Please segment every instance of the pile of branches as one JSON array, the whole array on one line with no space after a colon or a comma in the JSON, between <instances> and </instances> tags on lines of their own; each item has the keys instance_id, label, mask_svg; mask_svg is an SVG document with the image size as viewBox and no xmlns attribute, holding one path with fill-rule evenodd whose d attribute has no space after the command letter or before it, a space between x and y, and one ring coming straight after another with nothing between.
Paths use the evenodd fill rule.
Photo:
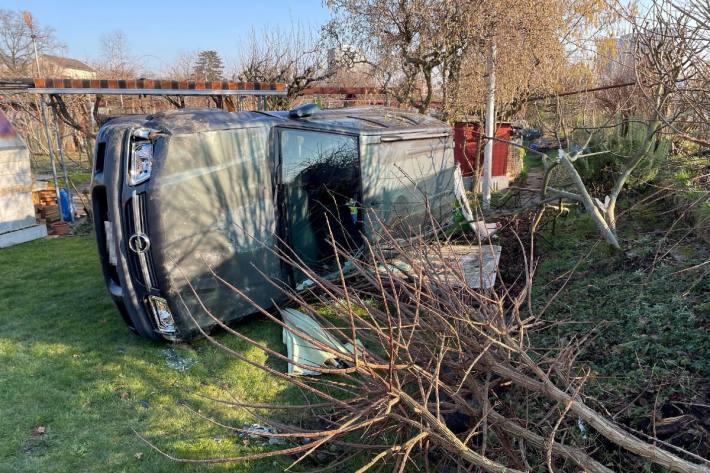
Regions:
<instances>
[{"instance_id":1,"label":"pile of branches","mask_svg":"<svg viewBox=\"0 0 710 473\"><path fill-rule=\"evenodd\" d=\"M266 352L270 356L323 374L318 377L293 377L250 360L206 332L202 335L231 355L287 381L304 393L307 404L278 406L250 403L234 398L212 400L242 409L273 430L262 435L287 441L284 448L230 458L194 459L176 458L145 439L154 448L174 460L191 463L235 462L284 455L303 465L320 451L327 451L330 464L318 466L318 472L340 467L364 472L375 467L401 472L412 466L424 471L489 471L493 472L562 471L612 472L594 453L602 445L631 453L640 462L659 465L676 472L710 472L710 462L670 444L631 431L588 405L583 392L590 372L574 363L584 340L573 341L553 352L540 352L529 345L529 332L545 327L532 311L531 290L534 262L531 254L522 252L525 271L509 285L499 281L494 290L471 289L455 261L442 271L441 262L450 240L445 237L408 239L405 243L383 229L377 244L369 244L355 257L331 239L338 269L336 278L323 278L292 255L280 253L284 261L306 274L314 283L307 291L297 292L273 281L287 293L292 304L316 320L333 335L355 348L347 355L301 331L288 326L272 311L257 307L265 317L344 362L341 366L321 367L305 366L219 322L218 314L209 314L230 334ZM194 414L231 431L249 434L249 430L194 410ZM249 298L240 289L221 279L240 297ZM337 317L323 316L323 306L332 308ZM299 420L284 421L283 409ZM349 271L342 271L347 260Z\"/></svg>"}]
</instances>

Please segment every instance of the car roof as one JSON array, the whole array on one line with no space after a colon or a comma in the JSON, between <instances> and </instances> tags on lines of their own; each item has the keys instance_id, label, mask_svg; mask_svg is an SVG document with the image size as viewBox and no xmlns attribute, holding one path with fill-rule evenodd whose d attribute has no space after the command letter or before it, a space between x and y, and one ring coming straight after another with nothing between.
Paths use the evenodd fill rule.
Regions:
<instances>
[{"instance_id":1,"label":"car roof","mask_svg":"<svg viewBox=\"0 0 710 473\"><path fill-rule=\"evenodd\" d=\"M447 124L429 116L392 108L380 107L356 107L350 108L319 110L307 117L294 118L286 111L273 111L267 112L257 111L229 112L219 109L184 109L168 111L146 116L121 117L110 121L117 124L124 122L136 123L141 117L144 121L141 125L171 134L185 134L215 130L258 127L268 127L277 125L300 128L358 134L382 134L398 132L431 131L445 131L450 129Z\"/></svg>"},{"instance_id":2,"label":"car roof","mask_svg":"<svg viewBox=\"0 0 710 473\"><path fill-rule=\"evenodd\" d=\"M377 134L385 132L420 130L446 129L450 128L446 124L432 117L425 115L393 108L379 107L354 107L349 108L318 110L310 116L299 118L290 117L288 112L262 112L271 116L277 117L295 126L369 134Z\"/></svg>"}]
</instances>

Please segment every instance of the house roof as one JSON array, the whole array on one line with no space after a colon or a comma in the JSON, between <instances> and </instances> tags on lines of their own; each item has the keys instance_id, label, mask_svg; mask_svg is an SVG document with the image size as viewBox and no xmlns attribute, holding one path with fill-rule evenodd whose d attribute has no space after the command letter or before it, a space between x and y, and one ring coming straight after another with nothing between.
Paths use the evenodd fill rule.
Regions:
<instances>
[{"instance_id":1,"label":"house roof","mask_svg":"<svg viewBox=\"0 0 710 473\"><path fill-rule=\"evenodd\" d=\"M59 67L67 69L73 69L94 72L94 69L89 66L83 62L76 59L52 55L44 54L43 57L44 60L52 63Z\"/></svg>"}]
</instances>

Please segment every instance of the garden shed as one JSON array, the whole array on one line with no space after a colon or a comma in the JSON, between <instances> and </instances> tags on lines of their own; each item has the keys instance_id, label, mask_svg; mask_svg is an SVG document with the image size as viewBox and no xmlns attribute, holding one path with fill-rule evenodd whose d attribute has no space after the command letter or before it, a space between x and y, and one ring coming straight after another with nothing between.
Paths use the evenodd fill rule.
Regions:
<instances>
[{"instance_id":1,"label":"garden shed","mask_svg":"<svg viewBox=\"0 0 710 473\"><path fill-rule=\"evenodd\" d=\"M32 197L32 181L29 152L25 144L2 111L0 111L0 248L9 246L44 237L47 233L45 225L37 224Z\"/></svg>"},{"instance_id":2,"label":"garden shed","mask_svg":"<svg viewBox=\"0 0 710 473\"><path fill-rule=\"evenodd\" d=\"M509 122L497 122L495 136L497 140L493 143L492 184L493 189L502 189L508 187L510 181L518 177L522 169L522 160L517 147L508 143L516 140L514 126ZM454 158L461 167L463 176L470 177L474 175L476 170L482 170L485 140L481 139L484 133L482 124L478 120L458 121L453 125L454 137Z\"/></svg>"}]
</instances>

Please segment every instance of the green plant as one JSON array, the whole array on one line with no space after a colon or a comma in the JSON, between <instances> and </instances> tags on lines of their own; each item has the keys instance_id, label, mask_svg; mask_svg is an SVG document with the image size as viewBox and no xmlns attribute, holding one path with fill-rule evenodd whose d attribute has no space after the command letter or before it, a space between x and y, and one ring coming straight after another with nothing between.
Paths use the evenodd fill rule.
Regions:
<instances>
[{"instance_id":1,"label":"green plant","mask_svg":"<svg viewBox=\"0 0 710 473\"><path fill-rule=\"evenodd\" d=\"M615 177L633 152L644 144L646 129L646 123L642 120L631 118L626 125L599 131L593 136L586 152L591 153L601 153L575 161L575 167L585 181L593 188L606 192L613 186ZM650 151L634 170L626 185L628 189L638 188L649 182L657 176L670 148L670 141L663 138L657 138ZM583 144L589 135L583 130L576 130L573 139L574 143Z\"/></svg>"},{"instance_id":2,"label":"green plant","mask_svg":"<svg viewBox=\"0 0 710 473\"><path fill-rule=\"evenodd\" d=\"M622 412L618 419L638 429L647 427L655 415L663 417L682 414L672 406L688 405L676 402L696 402L708 394L706 380L710 375L710 339L707 328L710 305L706 301L710 288L710 279L701 269L681 271L707 261L709 250L693 238L679 242L675 237L686 237L688 229L681 221L669 238L659 238L657 229L669 229L676 219L667 209L674 202L662 202L645 208L626 205L634 212L619 226L619 234L627 243L625 252L609 257L602 246L590 246L590 241L597 238L593 223L588 215L573 211L567 219L558 223L555 235L546 232L538 250L543 253L533 286L533 299L541 304L559 291L556 299L548 308L544 319L557 329L547 333L533 334L534 344L543 353L552 353L580 340L585 347L576 360L590 370L589 393L610 412ZM694 448L690 440L686 446ZM654 403L659 411L654 413Z\"/></svg>"}]
</instances>

